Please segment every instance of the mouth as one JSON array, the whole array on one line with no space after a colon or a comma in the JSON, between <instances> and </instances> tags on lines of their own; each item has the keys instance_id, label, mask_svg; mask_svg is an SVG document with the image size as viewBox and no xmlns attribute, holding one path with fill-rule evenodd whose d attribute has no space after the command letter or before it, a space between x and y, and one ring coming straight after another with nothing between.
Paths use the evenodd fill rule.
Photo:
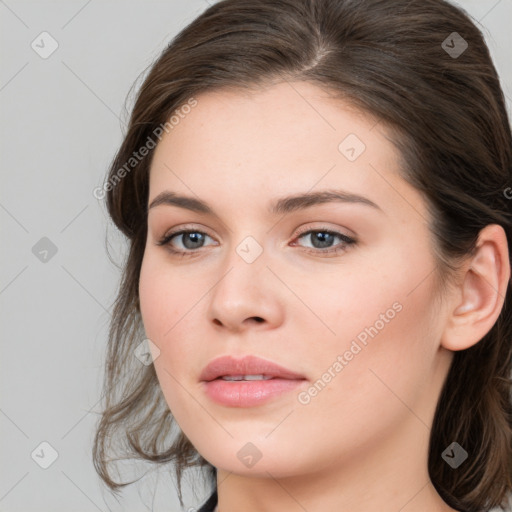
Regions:
<instances>
[{"instance_id":1,"label":"mouth","mask_svg":"<svg viewBox=\"0 0 512 512\"><path fill-rule=\"evenodd\" d=\"M227 381L252 381L265 380L269 380L277 378L278 377L273 376L257 375L234 375L236 376L229 375L225 375L227 376L218 377L213 380L219 380L219 379Z\"/></svg>"},{"instance_id":2,"label":"mouth","mask_svg":"<svg viewBox=\"0 0 512 512\"><path fill-rule=\"evenodd\" d=\"M305 377L273 362L254 356L247 356L241 359L226 356L215 359L206 366L201 374L200 379L204 387L204 391L209 398L218 404L229 407L253 407L267 402L295 389L306 381Z\"/></svg>"},{"instance_id":3,"label":"mouth","mask_svg":"<svg viewBox=\"0 0 512 512\"><path fill-rule=\"evenodd\" d=\"M239 359L229 356L222 356L211 361L203 370L200 376L200 380L208 382L218 379L237 381L244 380L250 381L259 380L281 379L294 380L304 380L304 376L280 365L271 361L255 356L250 355Z\"/></svg>"}]
</instances>

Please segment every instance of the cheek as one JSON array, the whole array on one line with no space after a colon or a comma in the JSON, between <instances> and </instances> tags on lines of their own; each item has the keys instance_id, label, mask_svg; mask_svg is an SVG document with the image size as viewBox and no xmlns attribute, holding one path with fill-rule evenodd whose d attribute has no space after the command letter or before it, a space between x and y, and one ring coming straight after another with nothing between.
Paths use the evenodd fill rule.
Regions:
<instances>
[{"instance_id":1,"label":"cheek","mask_svg":"<svg viewBox=\"0 0 512 512\"><path fill-rule=\"evenodd\" d=\"M204 349L204 307L205 295L212 285L205 281L204 285L191 285L191 274L186 270L178 269L167 261L164 252L150 250L145 253L141 268L139 283L140 308L145 334L159 348L159 355L154 361L155 369L166 396L176 396L184 391L179 385L196 381L195 372L201 371L198 365L205 359L200 349ZM201 282L201 277L197 275L193 282Z\"/></svg>"},{"instance_id":2,"label":"cheek","mask_svg":"<svg viewBox=\"0 0 512 512\"><path fill-rule=\"evenodd\" d=\"M187 290L183 288L183 281L175 271L172 275L157 255L146 252L142 265L139 282L139 291L141 315L146 336L158 347L159 353L153 363L162 392L170 410L179 418L197 417L198 411L188 409L191 405L188 395L184 394L183 388L180 384L183 380L182 371L190 367L189 359L194 357L192 350L183 335L183 330L187 324L187 315L198 298L187 296ZM178 343L181 339L185 343Z\"/></svg>"},{"instance_id":3,"label":"cheek","mask_svg":"<svg viewBox=\"0 0 512 512\"><path fill-rule=\"evenodd\" d=\"M169 305L165 292L165 283L163 279L159 278L160 271L153 258L146 252L142 263L139 284L139 293L141 314L145 330L148 337L162 349L160 341L160 334L169 315L165 313Z\"/></svg>"},{"instance_id":4,"label":"cheek","mask_svg":"<svg viewBox=\"0 0 512 512\"><path fill-rule=\"evenodd\" d=\"M170 343L185 320L187 313L198 299L195 297L194 290L189 287L184 286L185 282L177 272L171 272L170 267L161 261L161 256L147 252L144 257L142 264L139 282L139 293L141 314L146 334L159 348L162 354L166 353L174 344Z\"/></svg>"},{"instance_id":5,"label":"cheek","mask_svg":"<svg viewBox=\"0 0 512 512\"><path fill-rule=\"evenodd\" d=\"M310 306L330 329L322 329L323 335L317 335L311 347L315 369L315 377L327 381L329 371L336 375L327 386L331 390L318 401L326 400L349 404L359 410L363 404L374 408L376 397L393 396L387 386L396 391L401 397L414 399L427 378L435 357L438 344L436 339L437 327L433 313L433 277L425 278L432 270L433 264L428 253L415 258L405 250L401 252L395 250L390 258L388 250L375 257L375 265L364 261L364 272L354 269L339 278L334 278L324 282L323 293L307 293L307 286L303 290L304 296L308 298Z\"/></svg>"},{"instance_id":6,"label":"cheek","mask_svg":"<svg viewBox=\"0 0 512 512\"><path fill-rule=\"evenodd\" d=\"M322 351L330 356L334 352L344 349L345 345L350 345L350 341L358 336L363 343L369 336L368 329L375 330L371 327L375 325L379 332L388 330L389 324L399 322L400 310L407 300L407 294L411 289L411 276L407 274L408 269L392 263L388 269L381 259L381 264L376 264L366 261L357 262L351 267L341 268L337 272L296 283L295 289L317 318L316 324L317 342L321 344Z\"/></svg>"},{"instance_id":7,"label":"cheek","mask_svg":"<svg viewBox=\"0 0 512 512\"><path fill-rule=\"evenodd\" d=\"M431 361L434 356L433 345L428 338L428 327L422 319L429 302L428 293L399 297L399 303L385 300L381 303L388 307L380 307L378 300L367 304L367 310L360 310L358 318L340 316L335 326L337 336L322 337L334 340L325 345L320 356L320 351L309 354L315 362L315 371L309 388L297 400L295 420L293 429L281 431L284 438L298 434L325 440L327 458L329 447L339 442L340 431L350 445L346 450L353 450L360 444L373 443L385 434L396 431L404 421L417 421L416 416L428 425L428 415L420 405L422 394L428 392L425 387L429 380ZM388 312L388 324L379 319L379 314ZM365 343L361 342L357 336L364 334Z\"/></svg>"}]
</instances>

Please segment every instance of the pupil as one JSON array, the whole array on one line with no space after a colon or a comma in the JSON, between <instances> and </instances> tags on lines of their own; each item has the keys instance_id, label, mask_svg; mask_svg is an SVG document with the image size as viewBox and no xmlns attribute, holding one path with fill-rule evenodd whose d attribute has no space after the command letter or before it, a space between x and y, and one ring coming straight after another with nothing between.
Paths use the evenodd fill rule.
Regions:
<instances>
[{"instance_id":1,"label":"pupil","mask_svg":"<svg viewBox=\"0 0 512 512\"><path fill-rule=\"evenodd\" d=\"M200 245L202 241L203 235L199 233L187 233L184 239L184 246L189 249L193 249ZM192 240L192 244L187 243L187 241L191 239Z\"/></svg>"},{"instance_id":2,"label":"pupil","mask_svg":"<svg viewBox=\"0 0 512 512\"><path fill-rule=\"evenodd\" d=\"M330 246L330 242L332 242L333 235L329 233L323 232L317 232L315 236L318 240L319 238L321 247L318 248L322 248Z\"/></svg>"}]
</instances>

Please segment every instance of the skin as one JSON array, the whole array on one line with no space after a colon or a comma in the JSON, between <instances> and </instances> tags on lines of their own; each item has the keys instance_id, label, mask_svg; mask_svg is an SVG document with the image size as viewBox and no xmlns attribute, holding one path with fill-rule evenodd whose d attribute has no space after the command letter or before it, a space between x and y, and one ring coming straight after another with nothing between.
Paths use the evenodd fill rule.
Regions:
<instances>
[{"instance_id":1,"label":"skin","mask_svg":"<svg viewBox=\"0 0 512 512\"><path fill-rule=\"evenodd\" d=\"M454 353L478 342L498 319L510 274L505 234L500 226L489 226L482 230L476 255L463 266L456 284L440 297L434 279L435 262L424 198L400 177L397 151L383 125L307 82L281 82L254 93L219 91L196 95L197 105L159 142L151 165L149 203L164 190L199 198L209 204L216 215L195 212L169 204L149 209L147 242L139 282L141 312L146 334L160 353L153 350L155 369L166 400L178 424L200 454L218 469L219 511L340 511L425 512L453 510L438 495L430 480L427 468L428 441L435 408ZM248 408L226 407L207 398L198 377L207 363L220 355L263 356L306 377L299 390L286 393L261 406ZM331 202L278 216L268 213L268 202L286 195L339 188L368 198L380 206ZM356 336L375 323L395 302L403 307L307 404L299 403L298 392L307 390L349 349ZM168 232L185 228L207 234L202 245L191 246L189 237L178 235L169 244L192 255L182 257L157 244ZM346 247L336 236L325 250L312 235L299 236L298 229L332 230L357 239L356 244ZM348 134L355 134L367 147L355 161L349 161L337 148ZM238 244L251 235L264 250L254 262L248 264L236 251ZM236 454L249 441L258 448L262 458L249 469ZM322 251L344 246L340 253L324 255Z\"/></svg>"}]
</instances>

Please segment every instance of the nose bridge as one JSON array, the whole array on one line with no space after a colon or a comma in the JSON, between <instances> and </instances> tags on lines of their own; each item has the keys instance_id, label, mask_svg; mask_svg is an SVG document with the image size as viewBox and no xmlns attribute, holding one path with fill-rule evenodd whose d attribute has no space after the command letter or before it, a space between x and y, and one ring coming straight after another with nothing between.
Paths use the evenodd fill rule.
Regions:
<instances>
[{"instance_id":1,"label":"nose bridge","mask_svg":"<svg viewBox=\"0 0 512 512\"><path fill-rule=\"evenodd\" d=\"M275 322L278 316L279 302L273 289L271 281L273 277L267 266L268 256L262 245L252 235L246 235L233 249L230 255L226 258L224 270L212 292L209 306L211 319L226 326L240 327L246 319L255 317L271 322Z\"/></svg>"},{"instance_id":2,"label":"nose bridge","mask_svg":"<svg viewBox=\"0 0 512 512\"><path fill-rule=\"evenodd\" d=\"M235 248L236 253L242 261L248 265L251 265L255 263L259 260L261 265L262 256L264 251L263 246L258 240L251 235L246 235L242 240Z\"/></svg>"},{"instance_id":3,"label":"nose bridge","mask_svg":"<svg viewBox=\"0 0 512 512\"><path fill-rule=\"evenodd\" d=\"M223 275L215 288L222 290L230 294L234 294L232 298L238 301L240 300L238 296L241 295L247 298L256 297L264 291L261 288L267 280L265 274L269 272L266 266L268 262L267 254L262 245L251 235L247 235L236 245L234 245L226 259Z\"/></svg>"}]
</instances>

